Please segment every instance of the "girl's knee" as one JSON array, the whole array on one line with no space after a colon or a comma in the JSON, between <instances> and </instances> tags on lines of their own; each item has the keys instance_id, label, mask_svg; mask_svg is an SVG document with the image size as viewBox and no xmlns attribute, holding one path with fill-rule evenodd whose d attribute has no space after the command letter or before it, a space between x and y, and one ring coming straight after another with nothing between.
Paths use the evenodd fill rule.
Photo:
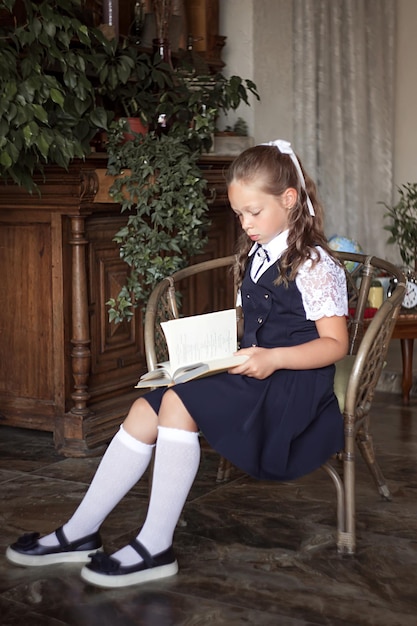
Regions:
<instances>
[{"instance_id":1,"label":"girl's knee","mask_svg":"<svg viewBox=\"0 0 417 626\"><path fill-rule=\"evenodd\" d=\"M123 423L123 428L132 436L144 443L152 444L155 442L157 435L158 417L148 402L142 398L138 398L131 406L129 412Z\"/></svg>"},{"instance_id":2,"label":"girl's knee","mask_svg":"<svg viewBox=\"0 0 417 626\"><path fill-rule=\"evenodd\" d=\"M196 424L182 401L173 389L169 389L164 393L158 417L159 425L193 431L197 431L198 429Z\"/></svg>"}]
</instances>

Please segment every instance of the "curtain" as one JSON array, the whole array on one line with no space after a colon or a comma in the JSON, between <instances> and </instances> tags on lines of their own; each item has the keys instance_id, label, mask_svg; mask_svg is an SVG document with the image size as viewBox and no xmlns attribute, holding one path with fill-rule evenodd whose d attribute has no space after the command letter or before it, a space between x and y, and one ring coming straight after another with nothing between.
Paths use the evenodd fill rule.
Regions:
<instances>
[{"instance_id":1,"label":"curtain","mask_svg":"<svg viewBox=\"0 0 417 626\"><path fill-rule=\"evenodd\" d=\"M317 182L319 194L325 208L327 237L337 234L358 241L364 251L387 258L390 252L386 247L387 232L382 229L385 223L383 202L391 203L393 186L394 89L395 34L395 0L293 0L293 73L294 143L306 169Z\"/></svg>"}]
</instances>

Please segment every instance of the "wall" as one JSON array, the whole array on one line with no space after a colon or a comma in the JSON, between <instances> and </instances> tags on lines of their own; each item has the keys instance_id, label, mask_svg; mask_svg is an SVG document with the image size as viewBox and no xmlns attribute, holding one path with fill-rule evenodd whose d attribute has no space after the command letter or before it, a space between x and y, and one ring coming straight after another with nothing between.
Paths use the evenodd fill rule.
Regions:
<instances>
[{"instance_id":1,"label":"wall","mask_svg":"<svg viewBox=\"0 0 417 626\"><path fill-rule=\"evenodd\" d=\"M219 25L219 34L227 36L226 45L222 53L222 59L226 63L225 74L229 76L233 74L254 80L254 56L253 43L254 39L253 26L254 21L253 12L253 0L220 0ZM251 135L253 133L255 114L254 108L244 105L239 113L233 111L219 117L218 125L221 130L227 125L233 126L238 116L244 117L248 124Z\"/></svg>"},{"instance_id":2,"label":"wall","mask_svg":"<svg viewBox=\"0 0 417 626\"><path fill-rule=\"evenodd\" d=\"M395 127L394 132L395 140L394 163L394 184L401 184L405 182L417 182L417 123L416 119L417 87L417 38L415 32L417 24L417 2L413 0L397 0L398 11L397 18L397 28L396 93Z\"/></svg>"},{"instance_id":3,"label":"wall","mask_svg":"<svg viewBox=\"0 0 417 626\"><path fill-rule=\"evenodd\" d=\"M285 44L287 24L291 22L291 0L220 0L220 16L219 33L228 36L222 57L226 64L225 75L237 74L243 77L252 79L257 85L262 100L251 99L251 106L241 105L237 112L228 114L227 124L241 115L248 123L250 134L254 136L256 143L280 137L291 139L292 133L292 100L291 73L290 69L292 65L291 46Z\"/></svg>"},{"instance_id":4,"label":"wall","mask_svg":"<svg viewBox=\"0 0 417 626\"><path fill-rule=\"evenodd\" d=\"M235 115L245 117L256 143L279 137L285 138L291 141L293 133L292 126L291 43L288 37L291 20L291 0L221 0L220 5L220 34L227 36L223 57L226 63L226 73L232 73L253 79L257 85L262 99L260 103L256 102L249 108L242 106ZM397 22L396 97L394 136L395 140L394 163L394 184L417 181L417 123L416 119L417 85L417 39L415 32L417 21L417 2L413 0L397 0L398 13Z\"/></svg>"}]
</instances>

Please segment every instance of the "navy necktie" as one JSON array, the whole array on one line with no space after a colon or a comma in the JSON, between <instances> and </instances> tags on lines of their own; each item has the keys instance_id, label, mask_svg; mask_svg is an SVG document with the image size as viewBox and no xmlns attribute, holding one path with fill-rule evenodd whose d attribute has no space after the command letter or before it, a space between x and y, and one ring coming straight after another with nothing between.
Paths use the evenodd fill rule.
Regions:
<instances>
[{"instance_id":1,"label":"navy necktie","mask_svg":"<svg viewBox=\"0 0 417 626\"><path fill-rule=\"evenodd\" d=\"M265 262L270 260L270 258L268 252L259 244L255 254L259 256L261 258L261 262L258 267L255 273L254 277L255 279L258 275Z\"/></svg>"}]
</instances>

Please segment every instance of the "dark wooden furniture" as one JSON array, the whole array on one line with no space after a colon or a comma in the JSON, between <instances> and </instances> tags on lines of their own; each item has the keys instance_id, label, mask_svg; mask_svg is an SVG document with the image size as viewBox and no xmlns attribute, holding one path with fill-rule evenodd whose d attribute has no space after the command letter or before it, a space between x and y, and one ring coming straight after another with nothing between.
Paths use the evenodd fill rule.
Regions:
<instances>
[{"instance_id":1,"label":"dark wooden furniture","mask_svg":"<svg viewBox=\"0 0 417 626\"><path fill-rule=\"evenodd\" d=\"M126 219L107 195L106 155L98 154L84 161L72 164L68 172L56 167L47 167L45 181L39 180L41 195L32 195L12 184L0 186L0 266L2 285L0 293L0 424L53 432L56 448L67 457L98 454L117 429L137 392L133 386L146 368L143 340L143 320L139 310L132 322L116 326L108 321L106 302L118 293L127 269L112 238ZM231 159L227 157L202 157L201 166L209 183L211 225L208 242L201 260L222 256L233 252L237 223L228 206L223 174ZM197 281L190 288L190 301L203 305L213 297L216 286Z\"/></svg>"},{"instance_id":2,"label":"dark wooden furniture","mask_svg":"<svg viewBox=\"0 0 417 626\"><path fill-rule=\"evenodd\" d=\"M180 2L173 2L169 31L169 42L173 61L175 66L180 50L187 50L188 38L191 38L193 49L207 65L212 74L222 70L224 66L221 56L227 37L219 35L219 0L184 0ZM156 37L154 16L153 14L154 8L151 0L143 0L145 17L145 22L140 37L142 41L142 50L151 52L152 48L152 40ZM119 0L118 4L119 8L118 13L119 32L121 37L132 35L132 29L134 21L134 14L135 0ZM103 0L83 0L82 4L83 8L82 17L87 24L98 26L103 22Z\"/></svg>"},{"instance_id":3,"label":"dark wooden furniture","mask_svg":"<svg viewBox=\"0 0 417 626\"><path fill-rule=\"evenodd\" d=\"M410 395L413 379L413 355L414 339L417 338L417 313L413 312L405 312L403 309L398 317L393 331L392 338L400 339L401 343L402 361L402 396L404 405L408 405L410 401Z\"/></svg>"}]
</instances>

